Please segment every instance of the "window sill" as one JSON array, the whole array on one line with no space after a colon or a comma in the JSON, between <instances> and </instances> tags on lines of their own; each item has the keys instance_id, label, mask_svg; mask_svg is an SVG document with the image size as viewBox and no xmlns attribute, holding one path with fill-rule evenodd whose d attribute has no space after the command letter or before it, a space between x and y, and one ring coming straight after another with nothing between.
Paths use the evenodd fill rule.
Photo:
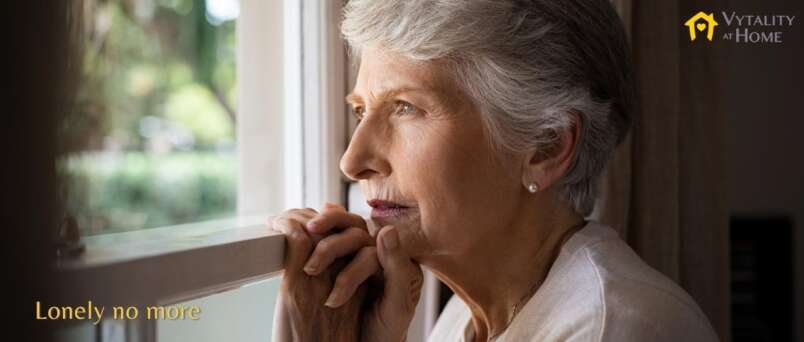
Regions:
<instances>
[{"instance_id":1,"label":"window sill","mask_svg":"<svg viewBox=\"0 0 804 342\"><path fill-rule=\"evenodd\" d=\"M232 289L248 283L277 275L282 271L284 252L284 235L267 231L264 218L248 217L112 234L82 238L87 249L80 256L60 259L57 268L59 283L70 285L61 289L60 302L80 304L91 300L96 305L110 306L123 305L166 305Z\"/></svg>"}]
</instances>

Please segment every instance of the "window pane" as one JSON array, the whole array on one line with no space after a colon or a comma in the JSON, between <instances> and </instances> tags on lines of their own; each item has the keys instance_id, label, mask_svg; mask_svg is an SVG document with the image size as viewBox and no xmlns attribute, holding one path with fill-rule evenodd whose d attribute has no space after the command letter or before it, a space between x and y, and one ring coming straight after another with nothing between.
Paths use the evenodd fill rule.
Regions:
<instances>
[{"instance_id":1,"label":"window pane","mask_svg":"<svg viewBox=\"0 0 804 342\"><path fill-rule=\"evenodd\" d=\"M184 307L198 307L200 311L198 320L184 319L162 319L154 321L156 325L156 342L181 342L185 341L204 342L232 341L245 342L257 342L270 341L273 331L274 310L282 277L275 277L256 282L231 290L175 304ZM55 340L61 342L71 342L105 340L96 335L101 331L87 321L66 326L58 330ZM124 330L126 321L104 320L102 329L105 336L118 336L127 334ZM143 332L129 331L130 335Z\"/></svg>"},{"instance_id":2,"label":"window pane","mask_svg":"<svg viewBox=\"0 0 804 342\"><path fill-rule=\"evenodd\" d=\"M63 129L65 156L59 165L66 177L67 214L76 218L83 235L124 231L198 221L235 215L237 163L235 137L235 19L240 11L236 0L89 0L85 4L83 73L74 108Z\"/></svg>"},{"instance_id":3,"label":"window pane","mask_svg":"<svg viewBox=\"0 0 804 342\"><path fill-rule=\"evenodd\" d=\"M254 283L232 290L177 304L187 307L196 306L200 308L200 319L196 321L190 320L157 320L157 342L180 342L184 341L207 342L227 341L250 342L271 341L274 309L281 280L281 276L271 279Z\"/></svg>"}]
</instances>

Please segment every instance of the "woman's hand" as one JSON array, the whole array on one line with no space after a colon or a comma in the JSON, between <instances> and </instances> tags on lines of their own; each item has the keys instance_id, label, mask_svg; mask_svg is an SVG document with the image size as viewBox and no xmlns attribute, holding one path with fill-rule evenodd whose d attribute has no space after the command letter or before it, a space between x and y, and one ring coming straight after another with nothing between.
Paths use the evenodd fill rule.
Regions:
<instances>
[{"instance_id":1,"label":"woman's hand","mask_svg":"<svg viewBox=\"0 0 804 342\"><path fill-rule=\"evenodd\" d=\"M330 234L317 244L304 269L308 274L315 275L330 267L332 261L345 255L356 254L353 260L337 276L334 287L327 301L328 306L339 308L354 305L354 301L360 301L359 295L353 298L357 288L371 278L369 294L362 319L361 341L404 341L419 299L423 280L423 276L420 266L414 262L400 246L398 231L392 226L383 227L376 235L377 245L369 234L366 223L360 216L348 212L342 207L335 205L326 205L323 211L308 222L307 229L312 234Z\"/></svg>"},{"instance_id":2,"label":"woman's hand","mask_svg":"<svg viewBox=\"0 0 804 342\"><path fill-rule=\"evenodd\" d=\"M286 237L285 269L275 311L274 332L273 341L358 341L361 321L361 308L365 294L365 286L355 286L351 292L352 300L337 308L331 308L324 305L325 301L332 289L335 277L345 266L347 260L334 258L325 260L327 267L312 275L305 273L303 268L315 246L341 245L338 241L348 238L355 239L360 237L347 228L343 232L352 232L337 240L333 235L325 237L317 234L308 234L306 224L319 214L311 209L293 209L285 212L269 222L269 229L284 233ZM367 233L368 238L361 239L363 244L374 243ZM327 257L335 255L342 256L347 254L327 253Z\"/></svg>"}]
</instances>

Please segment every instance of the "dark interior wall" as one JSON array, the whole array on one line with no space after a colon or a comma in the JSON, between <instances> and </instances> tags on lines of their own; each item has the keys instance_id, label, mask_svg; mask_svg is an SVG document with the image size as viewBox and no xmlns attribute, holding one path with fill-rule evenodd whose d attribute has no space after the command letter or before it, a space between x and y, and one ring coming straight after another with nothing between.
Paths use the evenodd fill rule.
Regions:
<instances>
[{"instance_id":1,"label":"dark interior wall","mask_svg":"<svg viewBox=\"0 0 804 342\"><path fill-rule=\"evenodd\" d=\"M804 112L802 108L804 89L801 65L804 60L803 34L804 14L801 1L745 1L733 1L732 10L743 13L796 15L796 20L793 28L783 28L783 44L745 44L723 43L722 74L722 108L726 111L728 120L728 167L729 203L732 214L749 215L787 215L793 220L794 238L794 270L795 333L798 341L804 341L804 255L804 142Z\"/></svg>"},{"instance_id":2,"label":"dark interior wall","mask_svg":"<svg viewBox=\"0 0 804 342\"><path fill-rule=\"evenodd\" d=\"M0 30L3 34L3 52L0 56L0 77L3 81L0 144L4 148L0 160L0 186L2 190L0 210L3 225L1 255L5 282L2 314L3 340L9 340L15 335L27 341L52 341L53 325L35 320L35 301L51 302L56 287L51 272L55 257L53 238L61 221L61 205L58 200L59 184L54 160L58 155L57 132L72 95L72 78L77 75L73 42L70 29L75 27L80 1L21 1L17 2L3 2L0 6Z\"/></svg>"}]
</instances>

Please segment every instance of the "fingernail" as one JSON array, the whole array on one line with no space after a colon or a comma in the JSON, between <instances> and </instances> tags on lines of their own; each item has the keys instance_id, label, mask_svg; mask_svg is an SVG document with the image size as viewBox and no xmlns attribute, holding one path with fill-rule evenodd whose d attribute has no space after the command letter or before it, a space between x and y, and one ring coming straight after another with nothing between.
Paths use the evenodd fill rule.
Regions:
<instances>
[{"instance_id":1,"label":"fingernail","mask_svg":"<svg viewBox=\"0 0 804 342\"><path fill-rule=\"evenodd\" d=\"M303 267L304 272L308 274L309 275L314 275L318 267L319 262L316 260L311 260Z\"/></svg>"},{"instance_id":2,"label":"fingernail","mask_svg":"<svg viewBox=\"0 0 804 342\"><path fill-rule=\"evenodd\" d=\"M334 289L333 291L329 296L326 301L324 305L331 308L335 308L337 307L339 302L340 302L338 294Z\"/></svg>"},{"instance_id":3,"label":"fingernail","mask_svg":"<svg viewBox=\"0 0 804 342\"><path fill-rule=\"evenodd\" d=\"M310 231L315 231L316 229L316 223L311 221L307 223L307 229Z\"/></svg>"},{"instance_id":4,"label":"fingernail","mask_svg":"<svg viewBox=\"0 0 804 342\"><path fill-rule=\"evenodd\" d=\"M383 236L383 243L385 248L389 250L393 250L397 248L398 246L398 237L397 233L394 229L393 231L390 231Z\"/></svg>"}]
</instances>

